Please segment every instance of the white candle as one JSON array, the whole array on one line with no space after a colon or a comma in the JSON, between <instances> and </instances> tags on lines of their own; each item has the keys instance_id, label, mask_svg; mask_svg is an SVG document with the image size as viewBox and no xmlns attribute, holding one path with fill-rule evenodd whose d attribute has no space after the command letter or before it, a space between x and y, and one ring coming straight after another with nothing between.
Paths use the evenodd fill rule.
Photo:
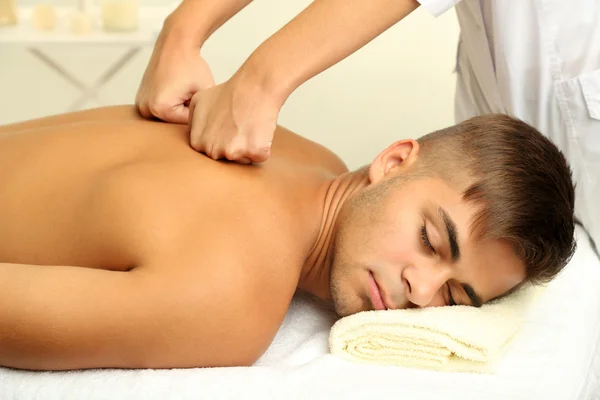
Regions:
<instances>
[{"instance_id":1,"label":"white candle","mask_svg":"<svg viewBox=\"0 0 600 400\"><path fill-rule=\"evenodd\" d=\"M33 12L32 18L34 26L38 31L50 31L54 30L57 25L58 21L58 17L55 10L54 6L48 3L43 3L35 6Z\"/></svg>"},{"instance_id":2,"label":"white candle","mask_svg":"<svg viewBox=\"0 0 600 400\"><path fill-rule=\"evenodd\" d=\"M93 22L91 17L88 13L79 11L73 11L70 16L70 32L76 35L83 35L90 34L93 30Z\"/></svg>"},{"instance_id":3,"label":"white candle","mask_svg":"<svg viewBox=\"0 0 600 400\"><path fill-rule=\"evenodd\" d=\"M101 7L103 26L104 30L114 32L130 32L138 29L139 21L139 7L138 0L101 0Z\"/></svg>"},{"instance_id":4,"label":"white candle","mask_svg":"<svg viewBox=\"0 0 600 400\"><path fill-rule=\"evenodd\" d=\"M5 25L15 25L18 21L17 13L16 4L15 0L0 0L0 26Z\"/></svg>"}]
</instances>

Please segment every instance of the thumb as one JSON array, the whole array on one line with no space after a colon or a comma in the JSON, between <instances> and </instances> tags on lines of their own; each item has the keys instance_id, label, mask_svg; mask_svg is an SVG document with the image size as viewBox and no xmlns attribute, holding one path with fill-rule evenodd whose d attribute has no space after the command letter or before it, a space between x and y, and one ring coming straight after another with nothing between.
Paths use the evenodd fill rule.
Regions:
<instances>
[{"instance_id":1,"label":"thumb","mask_svg":"<svg viewBox=\"0 0 600 400\"><path fill-rule=\"evenodd\" d=\"M249 154L248 158L254 163L261 163L266 162L269 158L271 154L271 143L270 143L266 146L264 146L259 149L254 151Z\"/></svg>"},{"instance_id":2,"label":"thumb","mask_svg":"<svg viewBox=\"0 0 600 400\"><path fill-rule=\"evenodd\" d=\"M189 120L189 108L183 104L179 104L170 108L165 111L162 119L169 122L179 124L188 124Z\"/></svg>"}]
</instances>

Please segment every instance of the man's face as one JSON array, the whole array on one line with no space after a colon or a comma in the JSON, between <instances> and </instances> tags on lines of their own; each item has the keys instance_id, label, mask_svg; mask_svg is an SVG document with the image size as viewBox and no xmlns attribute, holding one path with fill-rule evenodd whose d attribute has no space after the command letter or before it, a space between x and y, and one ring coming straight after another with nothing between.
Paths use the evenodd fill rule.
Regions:
<instances>
[{"instance_id":1,"label":"man's face","mask_svg":"<svg viewBox=\"0 0 600 400\"><path fill-rule=\"evenodd\" d=\"M386 180L373 184L347 201L340 212L331 275L331 293L337 313L342 316L368 310L440 306L456 304L477 306L505 293L525 279L525 267L506 242L495 240L475 240L470 233L470 226L477 207L462 200L462 194L439 179L424 177L411 179L404 179L385 190Z\"/></svg>"}]
</instances>

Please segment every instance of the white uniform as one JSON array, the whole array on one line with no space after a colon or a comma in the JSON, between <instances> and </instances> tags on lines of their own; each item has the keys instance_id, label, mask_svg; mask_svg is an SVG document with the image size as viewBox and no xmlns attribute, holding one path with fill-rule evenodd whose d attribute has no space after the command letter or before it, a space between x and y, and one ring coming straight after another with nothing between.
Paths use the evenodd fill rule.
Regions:
<instances>
[{"instance_id":1,"label":"white uniform","mask_svg":"<svg viewBox=\"0 0 600 400\"><path fill-rule=\"evenodd\" d=\"M457 63L456 119L460 121L475 115L492 112L502 112L519 118L536 127L556 143L570 161L576 183L576 214L600 248L600 0L418 0L436 17L455 5L461 29Z\"/></svg>"}]
</instances>

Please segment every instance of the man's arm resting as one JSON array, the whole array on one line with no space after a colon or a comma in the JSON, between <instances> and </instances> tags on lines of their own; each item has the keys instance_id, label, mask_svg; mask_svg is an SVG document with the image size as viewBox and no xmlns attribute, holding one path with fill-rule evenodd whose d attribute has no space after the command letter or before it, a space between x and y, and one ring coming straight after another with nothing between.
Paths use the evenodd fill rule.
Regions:
<instances>
[{"instance_id":1,"label":"man's arm resting","mask_svg":"<svg viewBox=\"0 0 600 400\"><path fill-rule=\"evenodd\" d=\"M251 365L262 353L271 340L249 306L241 296L236 296L232 286L220 288L218 283L194 280L183 276L158 279L152 270L136 269L129 272L118 272L77 267L0 264L0 365L19 369L54 370L97 368L175 368L213 366Z\"/></svg>"}]
</instances>

